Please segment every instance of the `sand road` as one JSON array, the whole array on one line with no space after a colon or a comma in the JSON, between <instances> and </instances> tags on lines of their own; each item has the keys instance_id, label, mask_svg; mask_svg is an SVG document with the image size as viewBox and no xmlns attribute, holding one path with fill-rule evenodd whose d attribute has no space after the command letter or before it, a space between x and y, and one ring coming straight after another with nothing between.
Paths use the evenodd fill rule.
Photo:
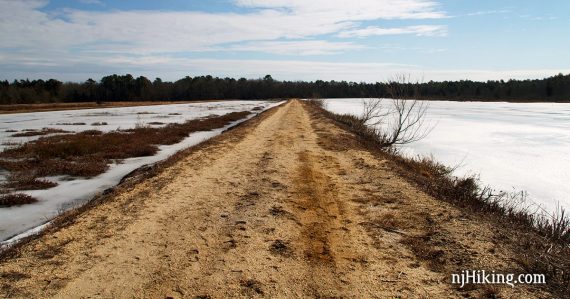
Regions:
<instances>
[{"instance_id":1,"label":"sand road","mask_svg":"<svg viewBox=\"0 0 570 299\"><path fill-rule=\"evenodd\" d=\"M281 107L269 111L242 126L190 151L179 161L156 176L118 192L116 196L80 214L69 224L46 234L22 247L19 254L0 263L0 297L54 298L218 298L241 297L297 298L301 297L402 298L483 296L492 292L507 296L544 297L548 295L529 287L489 289L484 287L460 289L450 283L450 273L459 269L491 269L507 272L513 268L510 250L501 247L491 226L473 219L447 204L427 196L397 176L384 161L355 145L352 137L300 101L290 101Z\"/></svg>"}]
</instances>

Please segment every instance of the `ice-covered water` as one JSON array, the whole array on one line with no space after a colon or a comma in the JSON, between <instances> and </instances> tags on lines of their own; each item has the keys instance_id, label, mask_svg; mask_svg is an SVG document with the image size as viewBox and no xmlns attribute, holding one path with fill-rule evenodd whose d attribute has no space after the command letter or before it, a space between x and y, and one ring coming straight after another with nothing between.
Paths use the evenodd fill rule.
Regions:
<instances>
[{"instance_id":1,"label":"ice-covered water","mask_svg":"<svg viewBox=\"0 0 570 299\"><path fill-rule=\"evenodd\" d=\"M94 122L108 122L107 126L97 126L96 129L110 131L119 128L124 129L131 128L137 125L157 121L165 123L181 122L214 114L220 115L237 111L249 111L256 107L264 108L253 112L259 112L270 108L282 103L269 101L228 101L224 102L183 104L153 106L64 111L0 115L0 135L9 140L18 138L8 136L14 133L6 132L7 130L40 129L44 127L56 127L71 131L80 131L94 128L90 125L52 125L57 123ZM98 193L117 184L125 175L142 166L160 161L185 148L192 146L217 135L229 127L246 120L242 119L223 128L204 132L195 132L178 144L159 146L160 151L156 155L149 157L141 157L125 159L119 164L112 165L108 171L94 178L88 179L77 179L69 181L58 181L59 185L53 188L45 190L26 191L22 192L38 198L38 203L16 207L0 208L0 242L15 235L18 238L26 235L18 235L45 223L62 211L84 203ZM15 239L7 240L8 244Z\"/></svg>"},{"instance_id":2,"label":"ice-covered water","mask_svg":"<svg viewBox=\"0 0 570 299\"><path fill-rule=\"evenodd\" d=\"M146 125L150 124L155 127L163 126L169 123L181 123L187 120L208 116L213 114L220 115L238 111L248 111L257 106L266 106L268 101L223 101L219 102L207 102L187 104L162 105L95 109L56 111L14 114L6 114L0 115L0 150L13 144L24 143L38 138L41 136L25 137L10 137L25 130L40 130L44 128L52 128L75 132L94 129L106 132L118 129L126 129L133 128L137 125Z\"/></svg>"},{"instance_id":3,"label":"ice-covered water","mask_svg":"<svg viewBox=\"0 0 570 299\"><path fill-rule=\"evenodd\" d=\"M409 155L422 156L432 155L437 160L449 166L460 165L455 174L460 176L478 174L483 184L489 185L498 190L511 191L527 191L529 200L553 212L559 204L570 211L570 104L558 103L453 102L447 101L430 101L426 121L432 125L433 129L427 137L417 142L402 147L403 152ZM338 113L348 113L358 115L362 112L362 99L330 99L325 101L328 110Z\"/></svg>"}]
</instances>

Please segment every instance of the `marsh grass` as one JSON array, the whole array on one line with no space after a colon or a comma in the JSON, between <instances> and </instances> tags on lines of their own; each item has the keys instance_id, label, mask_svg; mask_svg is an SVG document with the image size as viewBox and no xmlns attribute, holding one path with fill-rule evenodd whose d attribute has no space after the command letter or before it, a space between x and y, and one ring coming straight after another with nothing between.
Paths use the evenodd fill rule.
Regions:
<instances>
[{"instance_id":1,"label":"marsh grass","mask_svg":"<svg viewBox=\"0 0 570 299\"><path fill-rule=\"evenodd\" d=\"M38 180L38 178L47 176L64 175L78 177L92 177L105 172L112 161L135 157L152 156L159 151L158 145L170 145L180 142L192 132L205 131L221 128L250 114L250 112L233 112L226 115L202 119L190 120L180 124L169 124L163 127L138 126L132 129L114 131L106 133L96 130L89 130L74 134L43 137L37 140L23 144L17 147L6 149L0 153L0 168L11 172L7 182L2 188L20 189L24 188L43 189L55 186L44 180Z\"/></svg>"},{"instance_id":2,"label":"marsh grass","mask_svg":"<svg viewBox=\"0 0 570 299\"><path fill-rule=\"evenodd\" d=\"M548 212L527 201L525 192L503 192L481 185L477 177L457 177L452 174L454 169L446 166L430 158L407 157L401 154L393 147L385 147L381 138L361 122L359 118L351 115L341 115L332 113L322 108L322 104L318 102L308 101L324 116L334 121L341 127L355 134L362 146L392 162L395 171L401 176L435 198L446 201L473 215L494 222L497 229L496 233L504 238L504 242L509 244L518 256L516 262L528 273L541 273L546 275L550 286L554 293L565 294L570 290L570 266L570 218L564 209L560 207L555 212ZM408 240L430 259L432 254L429 250L415 243L423 243L419 240Z\"/></svg>"},{"instance_id":3,"label":"marsh grass","mask_svg":"<svg viewBox=\"0 0 570 299\"><path fill-rule=\"evenodd\" d=\"M19 193L14 194L0 195L0 207L8 207L34 203L38 200L28 195Z\"/></svg>"},{"instance_id":4,"label":"marsh grass","mask_svg":"<svg viewBox=\"0 0 570 299\"><path fill-rule=\"evenodd\" d=\"M8 182L1 185L2 188L12 190L18 191L25 190L35 190L46 189L57 186L57 183L42 179L38 179L32 176L24 174L14 174L9 177Z\"/></svg>"},{"instance_id":5,"label":"marsh grass","mask_svg":"<svg viewBox=\"0 0 570 299\"><path fill-rule=\"evenodd\" d=\"M365 145L374 149L381 149L383 154L387 156L404 170L400 173L418 184L424 191L437 198L443 199L454 204L487 214L491 214L508 222L537 231L541 235L557 243L570 246L570 218L564 209L559 207L554 213L549 213L528 202L524 192L507 192L497 191L487 186L482 186L476 176L462 177L457 177L453 175L454 168L446 166L429 157L407 157L400 154L395 147L385 147L382 138L362 122L360 118L352 115L345 114L339 115L322 109L322 101L309 100L309 103L320 108L321 112L361 138Z\"/></svg>"},{"instance_id":6,"label":"marsh grass","mask_svg":"<svg viewBox=\"0 0 570 299\"><path fill-rule=\"evenodd\" d=\"M75 122L73 123L57 123L57 125L73 126L82 126L87 124L84 122Z\"/></svg>"},{"instance_id":7,"label":"marsh grass","mask_svg":"<svg viewBox=\"0 0 570 299\"><path fill-rule=\"evenodd\" d=\"M23 132L12 134L11 137L26 137L37 136L41 136L58 133L71 133L70 131L60 130L62 129L50 128L43 128L40 130L24 130Z\"/></svg>"}]
</instances>

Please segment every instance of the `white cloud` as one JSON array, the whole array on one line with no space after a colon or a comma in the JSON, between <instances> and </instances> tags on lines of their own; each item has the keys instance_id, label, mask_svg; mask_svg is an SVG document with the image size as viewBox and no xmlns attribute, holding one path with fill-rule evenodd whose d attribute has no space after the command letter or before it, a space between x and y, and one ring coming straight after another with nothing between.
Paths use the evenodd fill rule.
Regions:
<instances>
[{"instance_id":1,"label":"white cloud","mask_svg":"<svg viewBox=\"0 0 570 299\"><path fill-rule=\"evenodd\" d=\"M80 2L86 4L103 5L105 4L100 0L77 0Z\"/></svg>"},{"instance_id":2,"label":"white cloud","mask_svg":"<svg viewBox=\"0 0 570 299\"><path fill-rule=\"evenodd\" d=\"M570 73L570 69L506 69L498 70L488 69L426 69L416 65L385 63L369 63L335 62L288 60L279 61L275 60L225 60L203 59L181 59L176 62L179 67L183 66L196 71L195 75L202 74L211 74L223 76L227 74L236 77L245 76L251 78L258 78L270 73L275 79L290 80L314 80L361 81L372 82L385 81L397 74L410 74L412 78L422 78L426 81L460 80L465 79L479 81L496 80L544 78L559 73ZM177 78L183 77L181 73Z\"/></svg>"},{"instance_id":3,"label":"white cloud","mask_svg":"<svg viewBox=\"0 0 570 299\"><path fill-rule=\"evenodd\" d=\"M558 20L558 17L554 16L535 16L526 14L524 15L520 15L519 17L526 20L535 21L545 21L550 20L550 21L554 20Z\"/></svg>"},{"instance_id":4,"label":"white cloud","mask_svg":"<svg viewBox=\"0 0 570 299\"><path fill-rule=\"evenodd\" d=\"M45 51L67 49L99 51L114 51L136 53L199 51L214 49L228 43L260 41L273 41L281 39L305 39L357 28L360 21L369 20L404 18L439 18L445 15L435 10L436 5L433 1L419 0L373 0L355 1L348 6L349 1L344 0L332 1L317 0L313 1L292 1L279 0L270 1L238 0L236 4L253 8L250 12L241 14L233 13L212 13L188 11L179 12L163 11L112 11L98 12L74 10L65 10L56 15L52 15L39 10L47 1L29 0L16 1L8 0L0 0L0 39L4 48L13 48L20 47Z\"/></svg>"},{"instance_id":5,"label":"white cloud","mask_svg":"<svg viewBox=\"0 0 570 299\"><path fill-rule=\"evenodd\" d=\"M427 0L360 0L356 1L352 0L313 0L309 1L305 0L234 0L236 4L246 7L272 9L280 9L288 11L294 14L310 16L326 17L339 20L352 20L399 19L428 19L445 18L445 13L437 10L438 2Z\"/></svg>"},{"instance_id":6,"label":"white cloud","mask_svg":"<svg viewBox=\"0 0 570 299\"><path fill-rule=\"evenodd\" d=\"M164 55L145 55L141 56L123 55L109 56L88 56L81 59L71 58L64 58L63 67L50 65L50 61L42 60L28 60L24 58L13 65L4 65L2 76L11 73L20 78L51 78L55 77L61 80L82 81L91 78L97 79L105 75L116 73L130 73L135 76L143 75L149 78L160 77L165 80L176 80L188 75L192 76L208 74L223 77L235 77L260 78L268 74L279 80L314 80L359 81L372 82L385 81L397 74L409 74L413 78L421 78L425 81L459 80L466 79L478 81L496 80L545 78L561 72L570 74L570 69L428 69L415 65L373 62L369 63L313 61L307 60L268 60L250 59L246 60L230 59L205 59L175 58ZM0 80L13 78L0 76Z\"/></svg>"},{"instance_id":7,"label":"white cloud","mask_svg":"<svg viewBox=\"0 0 570 299\"><path fill-rule=\"evenodd\" d=\"M466 14L468 16L477 16L495 14L504 14L512 12L509 10L489 10L487 11L478 11Z\"/></svg>"},{"instance_id":8,"label":"white cloud","mask_svg":"<svg viewBox=\"0 0 570 299\"><path fill-rule=\"evenodd\" d=\"M448 51L448 49L446 48L421 47L409 47L392 44L387 44L383 45L375 46L374 49L389 51L393 52L412 51L420 53L439 53Z\"/></svg>"},{"instance_id":9,"label":"white cloud","mask_svg":"<svg viewBox=\"0 0 570 299\"><path fill-rule=\"evenodd\" d=\"M325 55L365 49L362 45L350 40L342 42L325 40L326 35L340 35L344 37L360 37L372 35L401 34L433 36L445 34L446 26L425 25L396 28L360 27L367 21L401 19L439 19L447 16L439 10L437 2L425 0L309 0L236 0L232 3L247 9L242 13L213 13L194 11L89 11L65 9L49 13L41 10L49 1L37 0L0 0L0 65L4 76L33 78L44 74L75 81L115 72L122 73L129 72L175 79L191 70L195 74L206 74L256 77L270 73L285 79L308 79L363 80L374 81L413 67L394 64L374 63L346 63L338 62L258 60L214 60L175 58L190 52L260 52L283 55Z\"/></svg>"},{"instance_id":10,"label":"white cloud","mask_svg":"<svg viewBox=\"0 0 570 299\"><path fill-rule=\"evenodd\" d=\"M370 26L365 28L343 31L338 34L338 36L343 38L356 37L381 36L386 35L393 35L412 34L418 36L447 36L447 27L438 25L419 25L417 26L411 26L396 28L386 28Z\"/></svg>"},{"instance_id":11,"label":"white cloud","mask_svg":"<svg viewBox=\"0 0 570 299\"><path fill-rule=\"evenodd\" d=\"M224 51L240 51L263 52L282 55L297 55L301 56L312 55L324 55L337 54L349 50L354 50L363 49L366 47L350 42L332 42L321 40L298 40L296 41L271 41L253 42L225 47L218 49Z\"/></svg>"}]
</instances>

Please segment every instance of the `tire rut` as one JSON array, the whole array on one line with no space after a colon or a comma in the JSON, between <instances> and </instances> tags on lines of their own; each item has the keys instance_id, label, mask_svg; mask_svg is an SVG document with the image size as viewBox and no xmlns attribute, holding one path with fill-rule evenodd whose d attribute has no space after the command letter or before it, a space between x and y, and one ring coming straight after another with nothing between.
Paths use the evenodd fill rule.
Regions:
<instances>
[{"instance_id":1,"label":"tire rut","mask_svg":"<svg viewBox=\"0 0 570 299\"><path fill-rule=\"evenodd\" d=\"M510 266L508 253L490 253L492 228L473 221L453 221L462 216L460 212L424 194L405 182L386 166L386 162L359 148L356 139L317 114L302 102L294 100L252 122L221 136L216 143L197 148L153 179L122 191L113 200L94 207L68 226L41 237L24 246L18 257L0 264L1 280L0 297L39 298L240 298L244 297L287 298L378 298L460 297L481 295L483 291L459 291L449 284L447 272L458 267L487 265ZM529 297L523 287L504 294ZM454 261L450 256L461 256ZM430 258L437 253L435 262Z\"/></svg>"}]
</instances>

